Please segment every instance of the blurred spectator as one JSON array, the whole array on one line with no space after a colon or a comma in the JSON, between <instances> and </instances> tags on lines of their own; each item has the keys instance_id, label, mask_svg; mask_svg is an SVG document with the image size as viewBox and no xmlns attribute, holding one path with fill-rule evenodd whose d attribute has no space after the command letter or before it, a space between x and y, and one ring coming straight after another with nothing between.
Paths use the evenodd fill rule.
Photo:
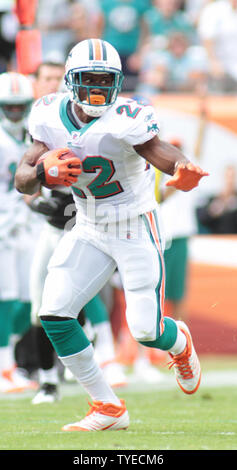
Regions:
<instances>
[{"instance_id":1,"label":"blurred spectator","mask_svg":"<svg viewBox=\"0 0 237 470\"><path fill-rule=\"evenodd\" d=\"M40 0L38 3L37 15L36 19L38 27L41 33L42 41L42 50L43 60L59 62L65 61L70 44L74 42L74 34L70 27L71 12L72 0Z\"/></svg>"},{"instance_id":2,"label":"blurred spectator","mask_svg":"<svg viewBox=\"0 0 237 470\"><path fill-rule=\"evenodd\" d=\"M73 43L68 45L68 54L72 47L77 43L81 41L90 37L94 37L94 24L91 20L90 14L86 7L80 2L76 2L71 5L71 12L69 20L69 27L73 35Z\"/></svg>"},{"instance_id":3,"label":"blurred spectator","mask_svg":"<svg viewBox=\"0 0 237 470\"><path fill-rule=\"evenodd\" d=\"M185 0L184 4L184 9L186 13L188 18L195 27L197 26L201 12L204 6L209 3L213 1L214 0Z\"/></svg>"},{"instance_id":4,"label":"blurred spectator","mask_svg":"<svg viewBox=\"0 0 237 470\"><path fill-rule=\"evenodd\" d=\"M123 89L127 91L133 91L137 82L139 63L136 53L138 52L139 48L145 34L144 15L150 6L151 0L101 0L100 3L101 12L98 18L97 27L97 32L96 36L101 38L111 43L117 50L120 55L123 71L125 77Z\"/></svg>"},{"instance_id":5,"label":"blurred spectator","mask_svg":"<svg viewBox=\"0 0 237 470\"><path fill-rule=\"evenodd\" d=\"M87 17L87 31L89 28L90 32L88 33L88 37L97 37L97 23L98 17L100 13L100 0L89 0L91 1L85 0L76 0L75 4L78 5L78 4L82 6L85 9Z\"/></svg>"},{"instance_id":6,"label":"blurred spectator","mask_svg":"<svg viewBox=\"0 0 237 470\"><path fill-rule=\"evenodd\" d=\"M202 206L197 208L197 215L199 223L209 230L209 232L215 234L237 234L237 167L233 165L228 165L225 169L224 175L223 188L220 193L208 199Z\"/></svg>"},{"instance_id":7,"label":"blurred spectator","mask_svg":"<svg viewBox=\"0 0 237 470\"><path fill-rule=\"evenodd\" d=\"M189 36L192 43L196 41L196 34L195 29L185 13L179 10L180 0L153 0L153 6L145 13L145 18L148 28L150 37L158 36L160 40L160 47L162 48L166 43L166 36L175 31L179 31Z\"/></svg>"},{"instance_id":8,"label":"blurred spectator","mask_svg":"<svg viewBox=\"0 0 237 470\"><path fill-rule=\"evenodd\" d=\"M55 93L60 87L65 72L65 68L64 63L50 62L44 62L40 64L35 73L35 79L33 83L34 89L34 95L35 99L51 93Z\"/></svg>"},{"instance_id":9,"label":"blurred spectator","mask_svg":"<svg viewBox=\"0 0 237 470\"><path fill-rule=\"evenodd\" d=\"M202 11L199 21L198 29L199 35L208 54L210 65L210 91L216 92L229 92L237 90L237 8L237 0L220 0L208 4Z\"/></svg>"},{"instance_id":10,"label":"blurred spectator","mask_svg":"<svg viewBox=\"0 0 237 470\"><path fill-rule=\"evenodd\" d=\"M16 15L12 12L15 2L14 0L1 0L0 3L0 73L8 71L12 68L11 63L13 59L15 50L15 41L16 35L18 28L18 21Z\"/></svg>"},{"instance_id":11,"label":"blurred spectator","mask_svg":"<svg viewBox=\"0 0 237 470\"><path fill-rule=\"evenodd\" d=\"M155 47L148 53L144 57L141 66L141 72L139 81L138 92L148 95L156 94L161 91L170 92L183 92L196 91L207 81L208 63L205 49L200 46L195 45L190 45L188 37L181 32L174 32L170 34L168 41L168 47L162 51Z\"/></svg>"}]
</instances>

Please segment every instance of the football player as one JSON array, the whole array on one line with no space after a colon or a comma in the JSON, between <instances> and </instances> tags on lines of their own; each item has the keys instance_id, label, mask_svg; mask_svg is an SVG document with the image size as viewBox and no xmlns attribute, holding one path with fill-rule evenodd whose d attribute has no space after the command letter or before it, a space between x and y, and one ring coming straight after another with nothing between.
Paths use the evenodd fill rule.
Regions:
<instances>
[{"instance_id":1,"label":"football player","mask_svg":"<svg viewBox=\"0 0 237 470\"><path fill-rule=\"evenodd\" d=\"M0 74L0 188L1 198L0 221L0 261L1 265L0 288L0 391L5 392L21 391L36 385L20 374L20 370L15 368L15 359L14 350L11 340L13 334L23 335L30 326L29 272L32 254L34 247L34 237L35 224L28 223L33 220L31 212L25 204L22 196L14 187L14 177L17 166L30 141L26 126L26 119L33 101L33 92L30 80L23 75L13 72Z\"/></svg>"},{"instance_id":2,"label":"football player","mask_svg":"<svg viewBox=\"0 0 237 470\"><path fill-rule=\"evenodd\" d=\"M62 185L56 189L50 190L42 188L41 192L27 198L29 206L33 211L46 217L46 221L42 227L32 261L30 279L30 289L32 306L31 317L38 361L38 378L40 387L32 401L33 404L51 403L59 399L59 378L58 369L55 359L54 349L41 324L38 314L41 304L43 288L47 272L47 266L50 258L58 242L64 233L65 224L70 230L74 224L75 206L71 190ZM84 315L80 314L80 321L85 321L85 314L87 319L85 327L89 321L93 327L94 345L98 361L103 367L103 371L112 386L125 385L127 381L120 364L116 364L112 331L106 307L98 294L84 308ZM60 88L64 74L64 65L52 62L42 62L35 72L34 89L34 97L40 98L46 95L57 92ZM72 377L67 368L64 373L65 378ZM68 211L68 215L64 214Z\"/></svg>"},{"instance_id":3,"label":"football player","mask_svg":"<svg viewBox=\"0 0 237 470\"><path fill-rule=\"evenodd\" d=\"M34 90L34 95L35 99L41 98L42 96L54 93L59 90L61 86L63 81L64 71L64 64L59 62L45 61L40 63L36 70L34 74L33 86Z\"/></svg>"},{"instance_id":4,"label":"football player","mask_svg":"<svg viewBox=\"0 0 237 470\"><path fill-rule=\"evenodd\" d=\"M79 43L70 51L66 65L65 78L69 93L49 96L38 101L33 107L30 122L30 131L34 141L32 145L24 155L16 172L15 183L19 192L31 194L36 192L42 184L71 186L77 210L77 220L75 226L60 241L50 261L44 289L42 305L39 313L43 326L63 364L68 367L88 393L93 401L90 411L83 420L63 426L63 431L115 430L127 428L129 424L129 415L124 401L119 399L106 381L94 358L91 344L77 321L77 314L84 306L98 292L111 276L117 266L121 276L126 297L126 316L129 328L135 339L145 346L169 351L179 387L187 394L194 393L199 387L201 375L200 363L194 348L190 332L185 324L164 316L164 265L159 227L159 217L154 192L154 166L172 176L167 183L187 192L195 187L203 176L208 175L199 167L195 166L176 148L159 139L159 126L153 107L140 105L134 100L118 96L121 89L123 78L120 59L116 50L108 43L99 39L89 39ZM69 159L60 158L65 152L65 147L70 147ZM38 158L49 151L44 159L37 165Z\"/></svg>"}]
</instances>

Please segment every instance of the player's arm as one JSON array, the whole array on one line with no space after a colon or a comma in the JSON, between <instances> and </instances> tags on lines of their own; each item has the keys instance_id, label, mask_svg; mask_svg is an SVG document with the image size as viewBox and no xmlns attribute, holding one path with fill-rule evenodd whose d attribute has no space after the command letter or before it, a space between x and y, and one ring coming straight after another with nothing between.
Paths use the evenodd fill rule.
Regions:
<instances>
[{"instance_id":1,"label":"player's arm","mask_svg":"<svg viewBox=\"0 0 237 470\"><path fill-rule=\"evenodd\" d=\"M32 144L27 150L23 156L15 174L15 186L18 191L24 194L29 194L31 195L37 193L40 189L41 184L37 176L36 164L40 156L49 150L47 146L43 143L39 141L35 140Z\"/></svg>"},{"instance_id":2,"label":"player's arm","mask_svg":"<svg viewBox=\"0 0 237 470\"><path fill-rule=\"evenodd\" d=\"M165 184L168 186L173 186L177 189L188 191L198 185L199 181L203 176L209 175L199 167L192 164L178 148L166 142L161 140L156 135L154 138L140 145L134 146L135 151L155 167L163 172L172 176L172 178Z\"/></svg>"},{"instance_id":3,"label":"player's arm","mask_svg":"<svg viewBox=\"0 0 237 470\"><path fill-rule=\"evenodd\" d=\"M15 187L19 192L32 195L39 191L41 184L47 187L51 188L56 185L72 186L71 185L77 182L77 179L82 170L79 158L71 151L67 148L61 148L48 151L48 147L42 142L35 140L30 148L25 153L16 172L15 179ZM46 154L40 163L39 158L44 154Z\"/></svg>"}]
</instances>

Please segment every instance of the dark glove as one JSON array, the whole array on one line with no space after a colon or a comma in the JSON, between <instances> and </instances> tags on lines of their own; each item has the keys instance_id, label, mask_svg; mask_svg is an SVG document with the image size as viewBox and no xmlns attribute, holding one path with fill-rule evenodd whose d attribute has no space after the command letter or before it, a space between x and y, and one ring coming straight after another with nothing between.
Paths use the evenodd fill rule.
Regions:
<instances>
[{"instance_id":1,"label":"dark glove","mask_svg":"<svg viewBox=\"0 0 237 470\"><path fill-rule=\"evenodd\" d=\"M42 196L38 196L31 201L29 205L31 209L35 212L42 214L46 216L54 216L58 211L62 203L61 202L60 198L55 197L51 197L47 199Z\"/></svg>"}]
</instances>

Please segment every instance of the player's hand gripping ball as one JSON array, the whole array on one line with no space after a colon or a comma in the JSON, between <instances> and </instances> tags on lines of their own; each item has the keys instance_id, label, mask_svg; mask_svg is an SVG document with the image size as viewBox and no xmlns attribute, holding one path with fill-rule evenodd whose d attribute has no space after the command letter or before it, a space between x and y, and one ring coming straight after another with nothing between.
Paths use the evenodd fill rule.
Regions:
<instances>
[{"instance_id":1,"label":"player's hand gripping ball","mask_svg":"<svg viewBox=\"0 0 237 470\"><path fill-rule=\"evenodd\" d=\"M41 184L51 189L57 185L70 186L77 182L78 177L82 171L82 167L81 160L77 157L73 151L68 148L64 148L58 149L51 150L45 153L38 159L37 164L37 178L40 180Z\"/></svg>"}]
</instances>

